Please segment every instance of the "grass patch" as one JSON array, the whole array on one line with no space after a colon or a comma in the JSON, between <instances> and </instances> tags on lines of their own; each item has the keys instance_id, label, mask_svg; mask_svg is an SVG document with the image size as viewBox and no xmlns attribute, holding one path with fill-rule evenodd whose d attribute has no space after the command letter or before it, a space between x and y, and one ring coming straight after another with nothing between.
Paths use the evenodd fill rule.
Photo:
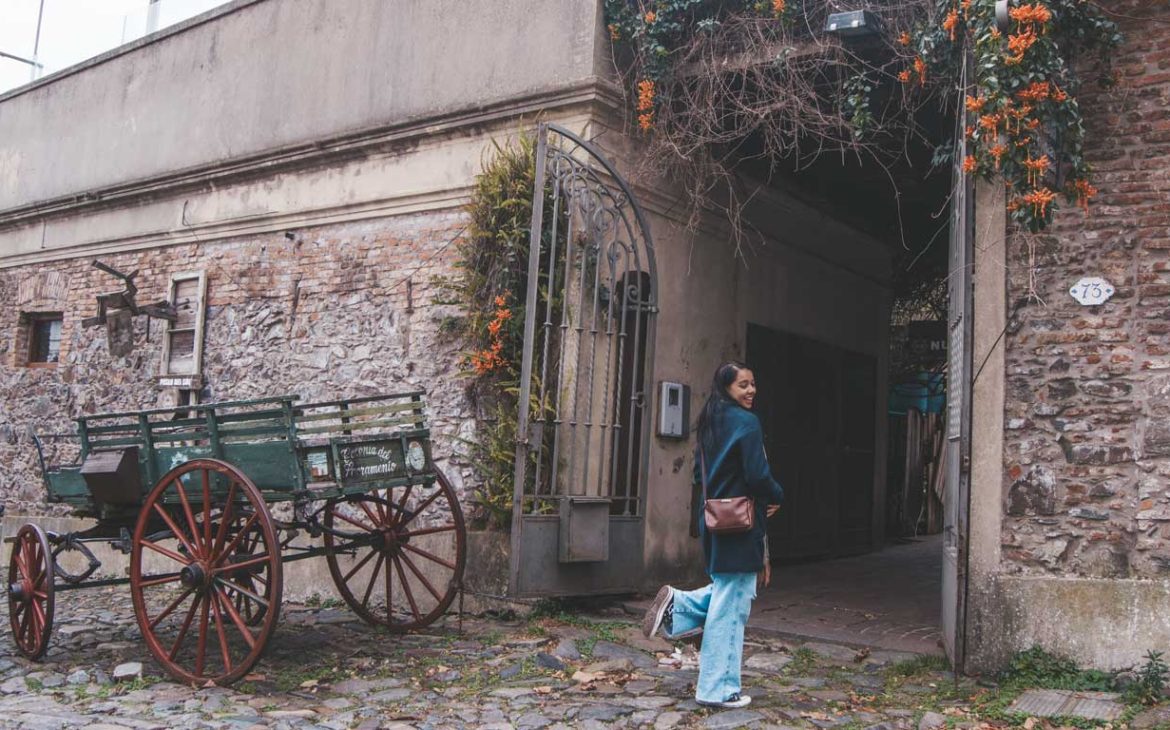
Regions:
<instances>
[{"instance_id":1,"label":"grass patch","mask_svg":"<svg viewBox=\"0 0 1170 730\"><path fill-rule=\"evenodd\" d=\"M886 670L887 676L897 678L903 678L914 677L931 673L950 670L950 662L945 657L934 655L923 655L895 663Z\"/></svg>"},{"instance_id":2,"label":"grass patch","mask_svg":"<svg viewBox=\"0 0 1170 730\"><path fill-rule=\"evenodd\" d=\"M305 605L310 608L321 609L328 609L341 608L346 605L341 599L334 596L324 596L315 592L305 600Z\"/></svg>"},{"instance_id":3,"label":"grass patch","mask_svg":"<svg viewBox=\"0 0 1170 730\"><path fill-rule=\"evenodd\" d=\"M319 681L333 680L343 675L337 668L325 666L289 669L278 672L271 678L275 689L281 692L287 692L299 689L303 683L314 680Z\"/></svg>"},{"instance_id":4,"label":"grass patch","mask_svg":"<svg viewBox=\"0 0 1170 730\"><path fill-rule=\"evenodd\" d=\"M1028 719L1028 715L1007 711L1011 704L1026 689L1043 689L1115 692L1119 690L1119 673L1081 668L1069 659L1035 647L1014 655L1006 669L997 676L998 687L985 693L974 700L972 709L981 721L1020 726ZM1122 696L1127 705L1124 715L1116 721L1108 722L1075 717L1057 717L1044 719L1048 727L1100 728L1108 726L1117 727L1129 722L1143 707L1140 701L1141 691L1131 691ZM1151 663L1147 654L1147 664L1153 665L1137 670L1141 678L1143 669L1151 675L1146 689L1157 684L1157 677L1164 676L1156 662Z\"/></svg>"},{"instance_id":5,"label":"grass patch","mask_svg":"<svg viewBox=\"0 0 1170 730\"><path fill-rule=\"evenodd\" d=\"M1114 691L1116 687L1116 673L1081 669L1070 659L1050 653L1037 646L1014 655L1009 665L998 677L1002 688L1027 689L1033 688L1087 691Z\"/></svg>"},{"instance_id":6,"label":"grass patch","mask_svg":"<svg viewBox=\"0 0 1170 730\"><path fill-rule=\"evenodd\" d=\"M785 669L788 674L793 675L804 675L810 672L816 663L816 654L812 650L805 647L799 647L792 654L793 659Z\"/></svg>"},{"instance_id":7,"label":"grass patch","mask_svg":"<svg viewBox=\"0 0 1170 730\"><path fill-rule=\"evenodd\" d=\"M478 639L484 646L495 646L501 643L503 639L503 632L497 629L492 629L479 636Z\"/></svg>"}]
</instances>

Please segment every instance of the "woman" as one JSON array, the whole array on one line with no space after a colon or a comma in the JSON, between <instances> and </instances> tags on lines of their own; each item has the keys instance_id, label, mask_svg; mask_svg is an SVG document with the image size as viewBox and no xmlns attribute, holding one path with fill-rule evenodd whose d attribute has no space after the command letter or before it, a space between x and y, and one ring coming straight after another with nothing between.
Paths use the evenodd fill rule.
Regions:
<instances>
[{"instance_id":1,"label":"woman","mask_svg":"<svg viewBox=\"0 0 1170 730\"><path fill-rule=\"evenodd\" d=\"M760 421L751 411L756 391L754 373L740 362L726 362L716 370L709 397L699 418L694 481L700 484L706 476L706 499L748 496L754 500L755 518L751 531L737 534L710 534L700 515L699 526L711 583L695 591L682 591L663 585L647 613L642 628L648 637L662 629L667 637L674 639L703 632L696 700L703 705L734 708L750 705L750 697L741 694L741 665L745 626L756 591L757 577L766 585L770 575L766 557L765 520L778 509L784 493L771 475L764 448Z\"/></svg>"}]
</instances>

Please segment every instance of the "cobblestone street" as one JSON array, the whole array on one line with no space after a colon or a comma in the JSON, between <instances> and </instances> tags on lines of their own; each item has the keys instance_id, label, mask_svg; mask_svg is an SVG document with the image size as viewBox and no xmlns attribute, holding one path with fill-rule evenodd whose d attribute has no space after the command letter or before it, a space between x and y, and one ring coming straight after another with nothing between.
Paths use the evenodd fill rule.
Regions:
<instances>
[{"instance_id":1,"label":"cobblestone street","mask_svg":"<svg viewBox=\"0 0 1170 730\"><path fill-rule=\"evenodd\" d=\"M381 728L708 727L766 726L876 728L919 728L924 711L956 708L975 688L952 683L936 659L885 651L868 652L831 644L798 644L757 637L748 641L744 690L755 700L748 709L714 712L692 702L697 657L691 647L643 639L632 616L615 607L594 615L560 614L517 620L465 618L461 634L455 617L425 633L398 637L367 626L330 599L288 606L267 653L250 676L231 688L183 686L165 679L140 640L127 591L106 588L58 594L57 619L48 656L41 664L27 662L16 654L7 635L0 650L0 727L29 729L88 728L95 730L170 728Z\"/></svg>"}]
</instances>

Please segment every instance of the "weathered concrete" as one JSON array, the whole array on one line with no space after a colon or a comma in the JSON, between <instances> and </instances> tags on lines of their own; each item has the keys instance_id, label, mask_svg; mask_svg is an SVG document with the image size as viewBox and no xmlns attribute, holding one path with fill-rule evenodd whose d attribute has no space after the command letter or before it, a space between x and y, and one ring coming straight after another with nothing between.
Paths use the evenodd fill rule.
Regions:
<instances>
[{"instance_id":1,"label":"weathered concrete","mask_svg":"<svg viewBox=\"0 0 1170 730\"><path fill-rule=\"evenodd\" d=\"M1000 607L989 590L1000 567L1000 553L1003 492L1004 348L1002 337L1006 316L1006 214L1003 190L999 184L981 183L976 185L976 240L973 277L973 363L986 363L972 387L972 429L970 491L967 534L966 566L965 623L959 630L965 633L965 670L996 669L990 646L997 641Z\"/></svg>"},{"instance_id":2,"label":"weathered concrete","mask_svg":"<svg viewBox=\"0 0 1170 730\"><path fill-rule=\"evenodd\" d=\"M447 114L590 83L606 69L599 2L555 4L525 0L503 0L484 6L445 0L406 0L335 3L318 0L291 5L273 0L237 3L237 10L134 48L72 73L65 72L0 98L0 210L242 158L301 143L312 143L361 130Z\"/></svg>"}]
</instances>

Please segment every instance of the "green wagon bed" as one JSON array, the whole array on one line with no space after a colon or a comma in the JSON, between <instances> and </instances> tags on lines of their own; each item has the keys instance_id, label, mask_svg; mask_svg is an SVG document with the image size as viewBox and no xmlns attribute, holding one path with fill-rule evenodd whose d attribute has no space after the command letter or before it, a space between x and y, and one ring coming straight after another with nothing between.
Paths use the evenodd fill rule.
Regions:
<instances>
[{"instance_id":1,"label":"green wagon bed","mask_svg":"<svg viewBox=\"0 0 1170 730\"><path fill-rule=\"evenodd\" d=\"M293 395L183 407L91 415L77 418L78 463L50 466L42 463L49 501L69 505L77 516L116 520L120 515L133 519L148 489L166 472L194 458L216 458L237 465L272 503L310 495L322 499L367 491L372 485L391 486L434 480L423 391L302 404Z\"/></svg>"}]
</instances>

